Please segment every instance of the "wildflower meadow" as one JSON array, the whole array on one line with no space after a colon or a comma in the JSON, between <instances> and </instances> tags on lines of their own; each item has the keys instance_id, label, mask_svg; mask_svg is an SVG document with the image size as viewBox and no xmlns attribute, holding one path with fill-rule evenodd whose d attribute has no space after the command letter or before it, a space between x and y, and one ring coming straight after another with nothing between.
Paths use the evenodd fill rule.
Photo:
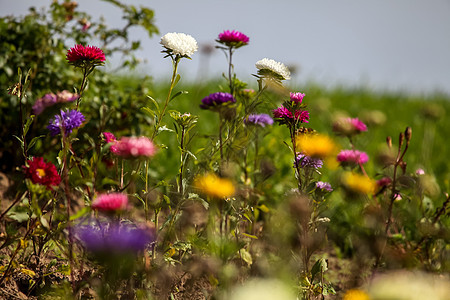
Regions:
<instances>
[{"instance_id":1,"label":"wildflower meadow","mask_svg":"<svg viewBox=\"0 0 450 300\"><path fill-rule=\"evenodd\" d=\"M448 138L450 97L444 94L417 95L346 87L324 88L312 82L299 87L290 82L291 72L281 59L255 57L255 68L250 80L243 81L234 71L233 59L243 47L251 48L252 37L231 27L219 32L213 41L227 63L222 77L195 82L180 71L179 66L198 57L199 47L195 36L182 32L159 33L152 9L137 7L116 1L105 1L121 10L126 23L123 28L110 28L78 9L75 1L53 1L45 12L32 9L24 17L0 17L0 117L2 124L0 143L0 299L14 299L309 299L379 300L384 299L449 299L450 246L449 241L450 171ZM137 73L139 41L131 41L128 34L131 27L143 28L150 37L160 35L161 58L172 74L167 80ZM106 72L105 64L114 56L122 56L119 72Z\"/></svg>"}]
</instances>

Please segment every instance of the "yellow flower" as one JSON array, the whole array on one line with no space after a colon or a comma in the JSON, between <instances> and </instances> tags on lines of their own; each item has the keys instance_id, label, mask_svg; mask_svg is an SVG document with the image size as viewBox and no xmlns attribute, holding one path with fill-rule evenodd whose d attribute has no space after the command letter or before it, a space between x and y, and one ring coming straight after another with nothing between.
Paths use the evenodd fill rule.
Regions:
<instances>
[{"instance_id":1,"label":"yellow flower","mask_svg":"<svg viewBox=\"0 0 450 300\"><path fill-rule=\"evenodd\" d=\"M338 149L337 145L334 142L331 138L325 135L317 134L319 135L313 134L302 134L297 136L296 141L296 150L306 155L311 157L324 159L333 156L337 153Z\"/></svg>"},{"instance_id":2,"label":"yellow flower","mask_svg":"<svg viewBox=\"0 0 450 300\"><path fill-rule=\"evenodd\" d=\"M361 290L355 289L351 289L346 292L343 298L343 300L370 300L369 295L365 292Z\"/></svg>"},{"instance_id":3,"label":"yellow flower","mask_svg":"<svg viewBox=\"0 0 450 300\"><path fill-rule=\"evenodd\" d=\"M218 177L214 174L207 174L203 176L197 177L194 183L195 187L201 190L201 191L209 196L217 198L224 198L232 196L235 192L235 189L231 181L227 179Z\"/></svg>"},{"instance_id":4,"label":"yellow flower","mask_svg":"<svg viewBox=\"0 0 450 300\"><path fill-rule=\"evenodd\" d=\"M376 181L371 179L366 176L354 173L349 172L345 172L342 177L344 186L351 191L356 193L365 194L372 194L375 192L377 185L376 186Z\"/></svg>"}]
</instances>

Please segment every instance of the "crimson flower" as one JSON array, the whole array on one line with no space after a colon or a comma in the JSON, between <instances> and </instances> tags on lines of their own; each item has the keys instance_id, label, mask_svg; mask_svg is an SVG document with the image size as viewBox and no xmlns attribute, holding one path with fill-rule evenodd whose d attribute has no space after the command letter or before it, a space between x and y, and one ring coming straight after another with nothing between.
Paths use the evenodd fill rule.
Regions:
<instances>
[{"instance_id":1,"label":"crimson flower","mask_svg":"<svg viewBox=\"0 0 450 300\"><path fill-rule=\"evenodd\" d=\"M118 193L112 193L108 194L101 194L94 200L92 204L92 208L100 211L111 212L116 211L123 210L127 207L128 203L128 198L126 194Z\"/></svg>"},{"instance_id":2,"label":"crimson flower","mask_svg":"<svg viewBox=\"0 0 450 300\"><path fill-rule=\"evenodd\" d=\"M105 61L105 55L102 49L95 46L85 46L78 44L68 50L66 57L69 63L77 67L84 68L89 67L93 67L103 65Z\"/></svg>"},{"instance_id":3,"label":"crimson flower","mask_svg":"<svg viewBox=\"0 0 450 300\"><path fill-rule=\"evenodd\" d=\"M219 34L217 42L218 42L225 45L229 47L239 48L240 47L248 44L249 42L249 37L242 33L238 31L234 30L225 30L225 31Z\"/></svg>"},{"instance_id":4,"label":"crimson flower","mask_svg":"<svg viewBox=\"0 0 450 300\"><path fill-rule=\"evenodd\" d=\"M23 166L24 171L27 178L30 178L33 183L38 184L45 185L48 189L52 189L52 186L58 186L61 181L61 177L59 175L55 166L50 162L45 162L42 157L34 157L31 159L26 161L26 166Z\"/></svg>"}]
</instances>

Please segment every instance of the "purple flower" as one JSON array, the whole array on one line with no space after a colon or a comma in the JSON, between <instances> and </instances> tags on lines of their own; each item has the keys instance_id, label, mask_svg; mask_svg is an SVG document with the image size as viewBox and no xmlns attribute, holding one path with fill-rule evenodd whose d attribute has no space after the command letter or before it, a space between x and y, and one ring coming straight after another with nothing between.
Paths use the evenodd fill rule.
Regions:
<instances>
[{"instance_id":1,"label":"purple flower","mask_svg":"<svg viewBox=\"0 0 450 300\"><path fill-rule=\"evenodd\" d=\"M321 159L315 158L310 157L300 153L300 154L297 155L296 160L294 163L294 167L300 166L298 167L302 168L311 168L318 169L322 167L323 165L323 163Z\"/></svg>"},{"instance_id":2,"label":"purple flower","mask_svg":"<svg viewBox=\"0 0 450 300\"><path fill-rule=\"evenodd\" d=\"M199 108L206 109L210 109L228 103L234 103L237 101L236 100L231 94L222 92L215 92L217 93L213 93L202 99L202 103Z\"/></svg>"},{"instance_id":3,"label":"purple flower","mask_svg":"<svg viewBox=\"0 0 450 300\"><path fill-rule=\"evenodd\" d=\"M273 120L269 115L265 114L250 114L246 120L245 118L244 122L247 124L252 124L259 125L263 127L264 127L267 125L272 125L274 121Z\"/></svg>"},{"instance_id":4,"label":"purple flower","mask_svg":"<svg viewBox=\"0 0 450 300\"><path fill-rule=\"evenodd\" d=\"M88 251L96 253L136 253L144 250L148 244L155 240L151 231L142 229L131 225L118 224L114 223L110 224L106 223L99 223L95 225L91 225L79 226L75 228L75 234Z\"/></svg>"},{"instance_id":5,"label":"purple flower","mask_svg":"<svg viewBox=\"0 0 450 300\"><path fill-rule=\"evenodd\" d=\"M59 92L55 95L54 93L49 93L38 99L36 101L33 105L32 109L34 114L37 115L41 114L44 110L46 108L54 105L58 103L62 103L71 102L75 100L79 97L77 94L70 93L70 92L66 90L62 90L64 91Z\"/></svg>"},{"instance_id":6,"label":"purple flower","mask_svg":"<svg viewBox=\"0 0 450 300\"><path fill-rule=\"evenodd\" d=\"M330 192L334 191L333 190L330 184L331 183L319 181L317 182L316 183L316 188L322 190Z\"/></svg>"},{"instance_id":7,"label":"purple flower","mask_svg":"<svg viewBox=\"0 0 450 300\"><path fill-rule=\"evenodd\" d=\"M81 112L74 110L69 110L65 111L61 110L59 115L55 115L54 118L50 120L50 124L46 127L50 130L51 135L54 136L61 133L61 128L63 128L66 135L71 133L73 129L80 127L85 120L85 119Z\"/></svg>"}]
</instances>

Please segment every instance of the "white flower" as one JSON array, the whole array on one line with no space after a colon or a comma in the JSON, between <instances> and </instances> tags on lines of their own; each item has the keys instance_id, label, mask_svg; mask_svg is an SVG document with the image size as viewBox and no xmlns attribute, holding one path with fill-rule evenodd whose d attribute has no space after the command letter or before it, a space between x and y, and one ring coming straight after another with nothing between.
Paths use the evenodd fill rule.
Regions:
<instances>
[{"instance_id":1,"label":"white flower","mask_svg":"<svg viewBox=\"0 0 450 300\"><path fill-rule=\"evenodd\" d=\"M192 36L182 33L177 33L168 33L164 35L161 39L160 43L166 48L172 51L174 54L182 56L191 56L194 52L198 50L198 46L196 40Z\"/></svg>"},{"instance_id":2,"label":"white flower","mask_svg":"<svg viewBox=\"0 0 450 300\"><path fill-rule=\"evenodd\" d=\"M277 62L274 60L266 58L262 58L264 59L257 61L255 65L258 70L260 70L260 73L264 73L264 71L269 71L272 73L281 77L282 80L289 80L290 78L290 72L289 70L283 63Z\"/></svg>"}]
</instances>

